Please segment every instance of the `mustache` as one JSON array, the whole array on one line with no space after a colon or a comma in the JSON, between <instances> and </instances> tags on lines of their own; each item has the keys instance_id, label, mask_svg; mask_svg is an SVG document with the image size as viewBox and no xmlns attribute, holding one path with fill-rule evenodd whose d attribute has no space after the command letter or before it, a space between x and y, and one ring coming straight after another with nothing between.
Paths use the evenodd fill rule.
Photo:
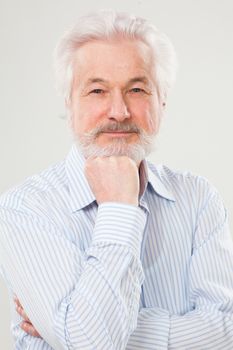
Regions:
<instances>
[{"instance_id":1,"label":"mustache","mask_svg":"<svg viewBox=\"0 0 233 350\"><path fill-rule=\"evenodd\" d=\"M106 123L108 124L103 124L96 127L90 131L86 133L85 132L85 136L93 137L97 137L100 134L106 132L115 132L113 131L122 132L130 132L140 134L144 133L143 132L143 130L136 125L131 123L132 124L126 123Z\"/></svg>"}]
</instances>

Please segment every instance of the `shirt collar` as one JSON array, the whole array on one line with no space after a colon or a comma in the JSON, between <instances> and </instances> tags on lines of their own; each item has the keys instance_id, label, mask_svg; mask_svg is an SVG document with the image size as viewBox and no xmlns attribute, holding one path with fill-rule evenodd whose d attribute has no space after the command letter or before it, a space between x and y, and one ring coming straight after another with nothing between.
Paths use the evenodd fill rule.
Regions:
<instances>
[{"instance_id":1,"label":"shirt collar","mask_svg":"<svg viewBox=\"0 0 233 350\"><path fill-rule=\"evenodd\" d=\"M95 197L89 185L84 173L85 159L74 143L71 149L66 158L66 170L68 178L69 183L69 187L71 198L71 210L74 212L79 210L89 205L95 201ZM173 194L164 184L161 179L161 171L158 167L154 167L153 172L146 160L143 160L140 166L140 184L144 189L142 194L141 192L141 198L143 197L149 183L156 194L168 200L175 201Z\"/></svg>"},{"instance_id":2,"label":"shirt collar","mask_svg":"<svg viewBox=\"0 0 233 350\"><path fill-rule=\"evenodd\" d=\"M175 201L175 197L170 188L168 178L165 179L166 174L163 174L162 166L153 166L153 172L150 166L150 163L145 160L143 160L140 166L140 179L141 183L144 188L143 194L141 196L143 197L145 192L147 188L148 182L151 186L151 187L156 194L166 199L171 201ZM163 182L162 180L163 177Z\"/></svg>"}]
</instances>

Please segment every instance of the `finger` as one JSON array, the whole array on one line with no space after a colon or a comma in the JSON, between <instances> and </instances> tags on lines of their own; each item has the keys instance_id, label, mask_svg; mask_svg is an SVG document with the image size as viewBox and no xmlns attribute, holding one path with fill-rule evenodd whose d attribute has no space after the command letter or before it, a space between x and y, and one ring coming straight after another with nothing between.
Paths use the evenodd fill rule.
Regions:
<instances>
[{"instance_id":1,"label":"finger","mask_svg":"<svg viewBox=\"0 0 233 350\"><path fill-rule=\"evenodd\" d=\"M40 334L37 332L33 325L29 322L23 321L20 325L21 328L27 333L32 336L41 338Z\"/></svg>"},{"instance_id":2,"label":"finger","mask_svg":"<svg viewBox=\"0 0 233 350\"><path fill-rule=\"evenodd\" d=\"M30 323L30 320L22 307L18 306L16 306L16 310L19 315L26 321Z\"/></svg>"},{"instance_id":3,"label":"finger","mask_svg":"<svg viewBox=\"0 0 233 350\"><path fill-rule=\"evenodd\" d=\"M22 306L19 300L15 295L14 297L14 301L16 305L17 306L22 308Z\"/></svg>"}]
</instances>

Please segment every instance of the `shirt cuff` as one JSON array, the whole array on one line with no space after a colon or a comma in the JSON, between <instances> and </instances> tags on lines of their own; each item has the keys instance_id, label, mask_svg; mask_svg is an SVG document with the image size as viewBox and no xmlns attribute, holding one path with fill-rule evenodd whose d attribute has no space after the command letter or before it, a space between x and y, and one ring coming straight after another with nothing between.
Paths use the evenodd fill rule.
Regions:
<instances>
[{"instance_id":1,"label":"shirt cuff","mask_svg":"<svg viewBox=\"0 0 233 350\"><path fill-rule=\"evenodd\" d=\"M145 211L139 207L131 205L113 202L106 202L99 205L98 209L98 213L93 236L92 246L101 244L106 243L111 243L116 244L123 245L133 250L135 255L139 258L140 253L142 237L146 222L147 216Z\"/></svg>"}]
</instances>

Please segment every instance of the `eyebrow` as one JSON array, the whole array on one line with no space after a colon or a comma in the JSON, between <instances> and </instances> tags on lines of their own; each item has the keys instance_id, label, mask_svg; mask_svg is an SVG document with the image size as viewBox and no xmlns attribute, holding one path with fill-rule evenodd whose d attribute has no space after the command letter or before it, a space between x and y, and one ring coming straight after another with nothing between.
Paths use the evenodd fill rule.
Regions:
<instances>
[{"instance_id":1,"label":"eyebrow","mask_svg":"<svg viewBox=\"0 0 233 350\"><path fill-rule=\"evenodd\" d=\"M107 81L101 78L92 78L88 79L86 86L87 85L94 83L106 83Z\"/></svg>"},{"instance_id":2,"label":"eyebrow","mask_svg":"<svg viewBox=\"0 0 233 350\"><path fill-rule=\"evenodd\" d=\"M129 85L133 83L141 82L145 84L148 84L149 82L147 77L143 76L140 76L130 79L128 83Z\"/></svg>"},{"instance_id":3,"label":"eyebrow","mask_svg":"<svg viewBox=\"0 0 233 350\"><path fill-rule=\"evenodd\" d=\"M137 76L131 79L127 82L127 85L130 85L134 83L140 82L146 84L150 83L149 82L147 77L145 76ZM87 86L94 83L108 83L108 81L104 79L100 78L96 77L98 78L92 78L88 79L87 83L85 85Z\"/></svg>"}]
</instances>

